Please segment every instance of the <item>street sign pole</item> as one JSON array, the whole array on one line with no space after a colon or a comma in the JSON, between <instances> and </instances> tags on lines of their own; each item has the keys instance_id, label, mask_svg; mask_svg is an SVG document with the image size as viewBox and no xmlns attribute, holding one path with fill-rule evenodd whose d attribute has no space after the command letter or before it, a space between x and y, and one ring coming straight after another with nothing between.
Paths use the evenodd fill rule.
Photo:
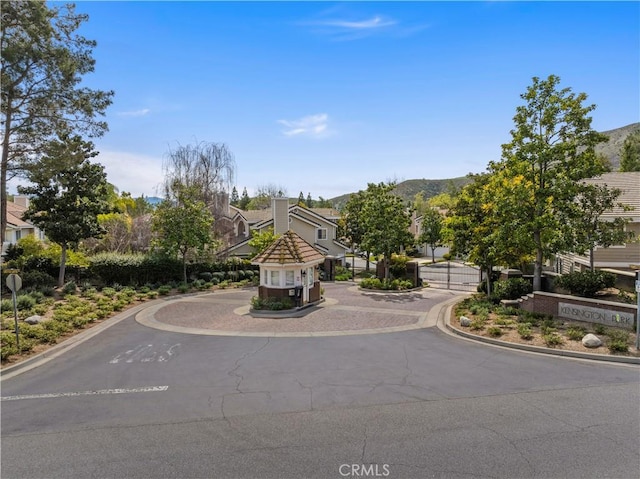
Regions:
<instances>
[{"instance_id":1,"label":"street sign pole","mask_svg":"<svg viewBox=\"0 0 640 479\"><path fill-rule=\"evenodd\" d=\"M16 341L16 345L18 352L19 354L21 350L20 348L18 323L17 308L17 303L16 292L12 290L13 309L14 315L15 331Z\"/></svg>"}]
</instances>

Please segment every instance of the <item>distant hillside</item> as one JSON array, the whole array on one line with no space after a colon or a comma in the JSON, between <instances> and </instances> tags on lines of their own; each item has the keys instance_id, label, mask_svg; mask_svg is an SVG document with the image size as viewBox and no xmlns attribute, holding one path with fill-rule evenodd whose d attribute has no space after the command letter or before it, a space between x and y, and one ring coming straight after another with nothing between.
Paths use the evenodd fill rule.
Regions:
<instances>
[{"instance_id":1,"label":"distant hillside","mask_svg":"<svg viewBox=\"0 0 640 479\"><path fill-rule=\"evenodd\" d=\"M396 188L396 193L407 201L411 201L417 193L423 192L425 199L427 199L447 191L460 188L471 181L466 177L456 177L458 178L436 180L420 179L407 180L399 183ZM601 144L596 147L596 152L602 154L609 159L613 171L618 171L620 163L620 152L625 139L631 133L637 129L640 129L640 123L634 123L623 127L603 132L601 132L609 137L609 142ZM352 193L349 193L330 199L336 209L340 210L345 204Z\"/></svg>"},{"instance_id":2,"label":"distant hillside","mask_svg":"<svg viewBox=\"0 0 640 479\"><path fill-rule=\"evenodd\" d=\"M623 127L603 132L601 132L609 137L609 142L598 145L595 149L597 153L600 153L610 160L612 169L614 171L618 171L620 164L620 152L623 144L627 136L634 131L640 128L640 123L634 123Z\"/></svg>"},{"instance_id":3,"label":"distant hillside","mask_svg":"<svg viewBox=\"0 0 640 479\"><path fill-rule=\"evenodd\" d=\"M470 182L468 177L456 177L458 178L433 180L423 179L418 179L406 180L397 184L394 193L408 201L412 201L417 193L423 192L425 199L430 198L444 192L458 189ZM346 203L351 193L350 193L330 199L336 209L340 210Z\"/></svg>"}]
</instances>

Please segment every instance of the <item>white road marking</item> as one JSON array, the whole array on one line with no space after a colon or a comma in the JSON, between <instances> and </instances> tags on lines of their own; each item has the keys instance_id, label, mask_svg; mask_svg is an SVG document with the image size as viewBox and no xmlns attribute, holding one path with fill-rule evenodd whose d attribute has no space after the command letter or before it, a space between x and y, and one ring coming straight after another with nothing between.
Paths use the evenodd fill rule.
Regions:
<instances>
[{"instance_id":1,"label":"white road marking","mask_svg":"<svg viewBox=\"0 0 640 479\"><path fill-rule=\"evenodd\" d=\"M109 362L111 364L117 364L122 362L130 364L136 362L146 363L157 362L165 362L177 355L180 343L172 345L166 344L159 345L155 347L153 344L141 345L113 357Z\"/></svg>"},{"instance_id":2,"label":"white road marking","mask_svg":"<svg viewBox=\"0 0 640 479\"><path fill-rule=\"evenodd\" d=\"M11 401L29 399L41 399L52 398L69 397L93 395L123 394L149 392L157 392L166 391L169 386L150 386L152 387L147 387L128 389L110 389L91 391L72 392L64 393L39 394L29 395L12 396L0 397L0 401Z\"/></svg>"}]
</instances>

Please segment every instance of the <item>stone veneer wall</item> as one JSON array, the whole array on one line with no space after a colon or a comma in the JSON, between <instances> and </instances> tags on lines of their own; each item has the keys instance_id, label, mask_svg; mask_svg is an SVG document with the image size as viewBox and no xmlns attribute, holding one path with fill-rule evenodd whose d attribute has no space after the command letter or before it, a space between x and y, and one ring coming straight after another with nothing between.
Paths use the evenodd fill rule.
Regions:
<instances>
[{"instance_id":1,"label":"stone veneer wall","mask_svg":"<svg viewBox=\"0 0 640 479\"><path fill-rule=\"evenodd\" d=\"M635 330L634 318L637 321L637 306L629 304L559 294L543 292L535 292L521 303L520 307L526 311L548 314L565 319L580 320L587 322L604 324L609 326ZM575 306L574 310L587 312L580 319L563 314L559 309L562 302L565 308ZM609 314L598 314L604 312Z\"/></svg>"}]
</instances>

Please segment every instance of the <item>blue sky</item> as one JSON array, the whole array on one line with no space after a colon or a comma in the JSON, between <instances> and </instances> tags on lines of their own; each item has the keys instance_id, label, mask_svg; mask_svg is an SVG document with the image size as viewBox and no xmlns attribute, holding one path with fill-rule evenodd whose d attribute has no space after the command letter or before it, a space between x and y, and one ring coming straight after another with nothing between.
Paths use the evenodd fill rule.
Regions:
<instances>
[{"instance_id":1,"label":"blue sky","mask_svg":"<svg viewBox=\"0 0 640 479\"><path fill-rule=\"evenodd\" d=\"M77 2L77 10L91 16L80 32L97 43L95 72L84 79L88 87L115 90L115 99L106 116L111 130L95 142L110 181L122 191L153 196L162 178L162 165L168 150L198 141L227 143L237 162L236 186L240 192L246 186L250 194L261 184L283 185L292 197L302 192L327 198L366 188L367 182L421 178L449 178L485 170L489 161L500 158L501 144L508 141L514 112L533 76L560 75L562 85L590 95L588 101L597 105L593 118L593 128L602 131L640 121L640 5L636 2L342 2L122 2Z\"/></svg>"}]
</instances>

